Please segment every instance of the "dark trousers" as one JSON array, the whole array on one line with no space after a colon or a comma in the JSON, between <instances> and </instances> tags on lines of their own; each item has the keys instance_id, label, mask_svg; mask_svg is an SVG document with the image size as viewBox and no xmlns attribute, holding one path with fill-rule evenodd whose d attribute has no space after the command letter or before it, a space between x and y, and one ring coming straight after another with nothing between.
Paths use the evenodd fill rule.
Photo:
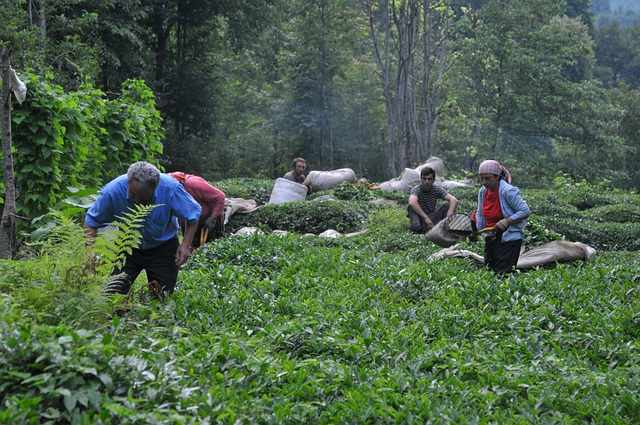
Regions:
<instances>
[{"instance_id":1,"label":"dark trousers","mask_svg":"<svg viewBox=\"0 0 640 425\"><path fill-rule=\"evenodd\" d=\"M485 240L484 256L485 266L489 268L498 274L505 274L513 272L517 264L522 244L522 240L511 241L505 242L501 242L502 233L498 233L495 237L487 237Z\"/></svg>"},{"instance_id":2,"label":"dark trousers","mask_svg":"<svg viewBox=\"0 0 640 425\"><path fill-rule=\"evenodd\" d=\"M224 214L221 214L216 220L216 225L214 230L207 232L207 237L204 243L206 243L222 237L225 235ZM199 222L194 236L191 244L192 248L199 248L202 244L201 239L206 229L206 221L202 221L204 222ZM183 219L179 219L179 223L183 236L185 232L185 223Z\"/></svg>"},{"instance_id":3,"label":"dark trousers","mask_svg":"<svg viewBox=\"0 0 640 425\"><path fill-rule=\"evenodd\" d=\"M179 243L177 236L159 246L148 250L137 249L133 249L131 253L126 255L125 263L121 269L116 269L112 274L112 276L122 275L110 282L107 288L107 293L115 293L128 294L132 284L143 270L146 271L149 282L156 280L165 292L173 293L175 287L179 268L175 264L175 258Z\"/></svg>"},{"instance_id":4,"label":"dark trousers","mask_svg":"<svg viewBox=\"0 0 640 425\"><path fill-rule=\"evenodd\" d=\"M426 233L429 229L429 228L425 221L417 214L413 210L410 205L408 207L408 215L410 222L411 230L415 233ZM430 219L435 226L439 222L446 217L446 214L449 208L449 203L447 202L436 211L431 213L432 214L427 214Z\"/></svg>"}]
</instances>

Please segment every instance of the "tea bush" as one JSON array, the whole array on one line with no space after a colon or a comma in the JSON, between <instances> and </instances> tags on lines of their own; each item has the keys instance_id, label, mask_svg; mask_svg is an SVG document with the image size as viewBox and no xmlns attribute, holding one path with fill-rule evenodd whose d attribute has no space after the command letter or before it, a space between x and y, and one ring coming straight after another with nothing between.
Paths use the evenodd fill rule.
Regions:
<instances>
[{"instance_id":1,"label":"tea bush","mask_svg":"<svg viewBox=\"0 0 640 425\"><path fill-rule=\"evenodd\" d=\"M621 252L600 251L593 259L531 270L500 278L468 258L428 261L440 249L423 236L410 233L405 206L379 207L364 201L310 201L264 207L237 220L264 213L255 223L267 232L218 239L196 250L181 270L175 293L162 302L144 302L141 309L120 312L121 316L80 321L87 309L60 309L58 320L49 321L33 302L29 309L19 310L24 292L13 287L42 289L44 298L54 293L60 303L71 305L76 294L59 290L65 274L48 272L40 281L34 262L0 262L0 272L4 277L0 298L0 423L90 424L313 423L635 423L640 404L638 339L640 322L640 255L633 249L634 223L600 223L550 215L532 215L526 233L528 246L557 238L556 229L604 244L622 238ZM350 221L352 230L369 229L353 237L323 238L292 232L283 237L269 231L268 220L279 220L291 228L318 229L322 218ZM52 264L67 264L75 259L64 250L51 250L46 260ZM459 247L480 254L484 244L464 241ZM584 232L586 225L598 231ZM45 287L43 280L56 281Z\"/></svg>"},{"instance_id":2,"label":"tea bush","mask_svg":"<svg viewBox=\"0 0 640 425\"><path fill-rule=\"evenodd\" d=\"M618 203L613 205L606 205L592 208L592 209L585 211L584 217L597 222L622 223L640 223L640 203L630 204L624 204Z\"/></svg>"},{"instance_id":3,"label":"tea bush","mask_svg":"<svg viewBox=\"0 0 640 425\"><path fill-rule=\"evenodd\" d=\"M368 202L342 201L316 201L291 202L280 204L267 205L250 214L242 215L234 215L228 226L229 232L234 232L243 227L263 227L267 230L280 230L318 234L330 229L343 233L361 230L365 227L368 213L378 207Z\"/></svg>"},{"instance_id":4,"label":"tea bush","mask_svg":"<svg viewBox=\"0 0 640 425\"><path fill-rule=\"evenodd\" d=\"M232 179L227 179L215 182L211 182L212 185L224 192L227 198L239 198L255 200L258 205L263 205L268 203L272 191L276 180L267 179L245 178L234 178Z\"/></svg>"},{"instance_id":5,"label":"tea bush","mask_svg":"<svg viewBox=\"0 0 640 425\"><path fill-rule=\"evenodd\" d=\"M539 222L545 227L550 229L564 236L567 240L584 243L597 249L610 251L627 250L634 251L640 249L640 223L625 223L597 222L588 218L574 219L544 216L539 218Z\"/></svg>"}]
</instances>

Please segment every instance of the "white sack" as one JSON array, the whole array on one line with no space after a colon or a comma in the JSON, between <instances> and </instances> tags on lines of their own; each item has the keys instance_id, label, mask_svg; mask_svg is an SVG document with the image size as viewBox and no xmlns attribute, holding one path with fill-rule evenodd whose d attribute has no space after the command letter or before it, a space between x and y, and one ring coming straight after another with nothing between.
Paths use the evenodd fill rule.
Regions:
<instances>
[{"instance_id":1,"label":"white sack","mask_svg":"<svg viewBox=\"0 0 640 425\"><path fill-rule=\"evenodd\" d=\"M422 169L423 168L428 166L434 170L436 175L436 180L442 181L444 178L444 164L441 159L437 157L431 156L424 164L416 168L415 170L419 175Z\"/></svg>"},{"instance_id":2,"label":"white sack","mask_svg":"<svg viewBox=\"0 0 640 425\"><path fill-rule=\"evenodd\" d=\"M459 187L465 187L472 188L476 187L471 183L467 182L461 182L448 180L444 180L440 183L442 187L448 190Z\"/></svg>"},{"instance_id":3,"label":"white sack","mask_svg":"<svg viewBox=\"0 0 640 425\"><path fill-rule=\"evenodd\" d=\"M289 202L303 201L306 199L307 191L307 187L289 180L282 178L277 178L273 189L270 196L269 204L279 204Z\"/></svg>"},{"instance_id":4,"label":"white sack","mask_svg":"<svg viewBox=\"0 0 640 425\"><path fill-rule=\"evenodd\" d=\"M559 240L529 250L520 255L517 265L517 269L527 269L546 264L558 262L561 263L579 260L587 260L593 257L597 253L595 249L582 243Z\"/></svg>"},{"instance_id":5,"label":"white sack","mask_svg":"<svg viewBox=\"0 0 640 425\"><path fill-rule=\"evenodd\" d=\"M409 191L411 187L405 182L401 181L401 180L397 178L389 181L383 182L378 185L379 186L381 190L400 191Z\"/></svg>"},{"instance_id":6,"label":"white sack","mask_svg":"<svg viewBox=\"0 0 640 425\"><path fill-rule=\"evenodd\" d=\"M22 104L26 98L27 90L26 86L19 78L13 68L10 68L10 86L13 91L18 103Z\"/></svg>"},{"instance_id":7,"label":"white sack","mask_svg":"<svg viewBox=\"0 0 640 425\"><path fill-rule=\"evenodd\" d=\"M311 182L311 186L314 191L321 191L330 189L343 182L350 182L355 183L357 180L355 173L351 168L343 168L331 171L311 171L308 176L308 178Z\"/></svg>"},{"instance_id":8,"label":"white sack","mask_svg":"<svg viewBox=\"0 0 640 425\"><path fill-rule=\"evenodd\" d=\"M420 174L413 169L405 168L400 177L392 179L388 181L379 184L380 189L385 190L410 191L410 189L420 183Z\"/></svg>"},{"instance_id":9,"label":"white sack","mask_svg":"<svg viewBox=\"0 0 640 425\"><path fill-rule=\"evenodd\" d=\"M579 260L589 260L596 254L596 250L589 246L579 242L557 240L541 246L536 247L521 254L516 267L521 270L528 269L547 264L561 263ZM429 261L445 259L457 257L470 258L484 265L483 257L470 251L457 249L457 245L452 247L443 249L429 257Z\"/></svg>"}]
</instances>

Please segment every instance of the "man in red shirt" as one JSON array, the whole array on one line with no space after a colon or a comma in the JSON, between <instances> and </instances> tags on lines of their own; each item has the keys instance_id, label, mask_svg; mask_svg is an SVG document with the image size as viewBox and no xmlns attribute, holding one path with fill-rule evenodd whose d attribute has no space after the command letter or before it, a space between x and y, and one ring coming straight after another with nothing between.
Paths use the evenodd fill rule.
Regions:
<instances>
[{"instance_id":1,"label":"man in red shirt","mask_svg":"<svg viewBox=\"0 0 640 425\"><path fill-rule=\"evenodd\" d=\"M168 174L181 183L185 189L202 207L202 212L199 219L196 235L201 235L193 238L193 245L196 249L203 243L216 239L222 236L224 232L224 215L225 193L210 184L202 177L181 172L173 172Z\"/></svg>"}]
</instances>

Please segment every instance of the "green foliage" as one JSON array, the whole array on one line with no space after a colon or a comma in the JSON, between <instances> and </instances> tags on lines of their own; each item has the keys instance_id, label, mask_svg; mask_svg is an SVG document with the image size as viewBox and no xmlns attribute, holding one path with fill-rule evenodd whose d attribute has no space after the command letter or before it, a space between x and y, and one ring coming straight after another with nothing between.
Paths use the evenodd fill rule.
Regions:
<instances>
[{"instance_id":1,"label":"green foliage","mask_svg":"<svg viewBox=\"0 0 640 425\"><path fill-rule=\"evenodd\" d=\"M552 229L562 235L568 240L585 243L597 249L614 251L623 250L635 251L640 250L640 223L636 222L627 223L605 222L598 222L588 218L570 219L545 216L547 217L540 217L540 222L546 227Z\"/></svg>"},{"instance_id":2,"label":"green foliage","mask_svg":"<svg viewBox=\"0 0 640 425\"><path fill-rule=\"evenodd\" d=\"M478 199L478 194L479 188L459 187L450 190L451 195L455 197L459 202L456 211L470 214L477 209Z\"/></svg>"},{"instance_id":3,"label":"green foliage","mask_svg":"<svg viewBox=\"0 0 640 425\"><path fill-rule=\"evenodd\" d=\"M0 286L0 291L11 295L7 302L11 309L18 311L33 311L46 322L55 324L63 322L80 326L101 326L106 315L111 313L113 304L104 291L114 269L123 265L125 254L140 246L141 236L139 230L146 216L155 206L149 206L136 206L136 209L124 214L117 223L118 227L105 232L97 237L92 250L87 249L84 230L69 216L57 211L51 212L55 224L46 238L33 246L37 248L35 258L25 262L9 261L0 263L0 270L5 278Z\"/></svg>"},{"instance_id":4,"label":"green foliage","mask_svg":"<svg viewBox=\"0 0 640 425\"><path fill-rule=\"evenodd\" d=\"M103 232L102 237L96 239L94 247L94 251L100 258L100 262L97 267L96 271L101 275L106 276L110 275L115 269L119 269L124 265L125 259L125 254L131 254L134 248L140 248L142 237L139 230L141 229L147 216L156 205L135 205L134 208L118 217L117 224L111 228Z\"/></svg>"},{"instance_id":5,"label":"green foliage","mask_svg":"<svg viewBox=\"0 0 640 425\"><path fill-rule=\"evenodd\" d=\"M240 178L234 178L230 179L227 179L216 182L212 182L213 185L224 192L227 198L235 198L252 199L256 201L258 205L264 205L268 202L275 183L274 179Z\"/></svg>"},{"instance_id":6,"label":"green foliage","mask_svg":"<svg viewBox=\"0 0 640 425\"><path fill-rule=\"evenodd\" d=\"M347 210L342 204L353 204L354 211L367 210L366 233L354 237L325 238L290 233L284 237L269 233L221 238L196 249L181 271L176 292L163 303L147 303L145 314L126 312L87 331L77 312L67 311L52 322L39 311L17 308L15 287L39 286L38 279L52 280L52 274L43 275L37 258L27 262L0 262L2 304L0 326L0 390L3 395L0 414L1 423L158 423L389 423L434 422L472 423L479 419L493 423L633 423L640 402L637 340L640 326L639 252L599 252L594 259L532 270L501 279L465 258L427 261L439 249L426 238L410 233L405 207L373 207L363 201L308 201L260 208L290 213L328 207ZM81 250L82 238L69 223L52 236L45 264L60 267L70 253L53 240L66 241L71 250ZM526 230L533 242L554 236L545 220L560 217L533 215ZM71 303L83 293L60 291L60 304ZM483 244L464 241L461 248L481 252ZM546 197L565 199L561 190L549 190ZM544 199L522 191L527 202ZM611 200L635 194L617 193Z\"/></svg>"},{"instance_id":7,"label":"green foliage","mask_svg":"<svg viewBox=\"0 0 640 425\"><path fill-rule=\"evenodd\" d=\"M244 226L257 227L264 227L269 230L281 230L318 234L330 229L343 233L361 230L365 225L368 212L375 208L373 204L362 202L334 201L303 201L267 205L248 215L234 215L227 228L233 232Z\"/></svg>"},{"instance_id":8,"label":"green foliage","mask_svg":"<svg viewBox=\"0 0 640 425\"><path fill-rule=\"evenodd\" d=\"M31 222L31 227L36 229L32 233L22 232L23 237L32 242L37 242L48 236L56 224L56 213L70 218L78 222L82 222L87 209L93 204L98 195L98 189L90 189L67 187L63 194L67 196L62 199L52 208L50 212L42 216L34 218Z\"/></svg>"},{"instance_id":9,"label":"green foliage","mask_svg":"<svg viewBox=\"0 0 640 425\"><path fill-rule=\"evenodd\" d=\"M548 243L553 241L565 239L564 233L554 230L556 228L547 227L547 222L542 218L534 214L527 219L525 234L523 245L528 249ZM574 239L566 238L572 241L576 241Z\"/></svg>"},{"instance_id":10,"label":"green foliage","mask_svg":"<svg viewBox=\"0 0 640 425\"><path fill-rule=\"evenodd\" d=\"M64 197L66 187L98 187L104 182L125 172L129 164L138 160L146 160L155 162L154 158L162 152L159 112L155 110L152 92L140 81L129 81L124 84L122 94L116 99L106 100L102 92L87 85L72 93L65 93L61 87L53 85L43 78L29 73L22 76L30 91L26 101L13 111L14 170L16 174L17 214L22 217L34 218L44 214ZM21 223L20 230L29 226L25 223Z\"/></svg>"},{"instance_id":11,"label":"green foliage","mask_svg":"<svg viewBox=\"0 0 640 425\"><path fill-rule=\"evenodd\" d=\"M568 240L582 242L600 250L636 250L640 245L640 208L639 210L640 198L637 193L609 188L609 181L604 180L593 186L585 181L575 182L563 175L555 177L553 190L524 190L523 194L533 212L530 221L534 220L537 228L555 232Z\"/></svg>"},{"instance_id":12,"label":"green foliage","mask_svg":"<svg viewBox=\"0 0 640 425\"><path fill-rule=\"evenodd\" d=\"M109 311L110 304L104 294L105 276L96 274L96 264L86 246L86 240L83 229L68 217L54 213L55 224L48 238L39 244L38 255L29 261L8 261L0 263L4 279L2 285L3 292L12 295L7 301L9 310L30 311L38 315L43 321L53 324L64 322L78 326L91 326L104 320L105 313Z\"/></svg>"},{"instance_id":13,"label":"green foliage","mask_svg":"<svg viewBox=\"0 0 640 425\"><path fill-rule=\"evenodd\" d=\"M352 183L348 182L343 182L338 185L332 189L332 196L336 199L346 201L369 201L375 199L374 193L369 189L365 187L361 186L357 186Z\"/></svg>"},{"instance_id":14,"label":"green foliage","mask_svg":"<svg viewBox=\"0 0 640 425\"><path fill-rule=\"evenodd\" d=\"M595 222L626 223L640 223L640 204L636 203L632 204L622 204L618 203L614 205L610 205L598 206L586 211L584 215L589 219Z\"/></svg>"}]
</instances>

